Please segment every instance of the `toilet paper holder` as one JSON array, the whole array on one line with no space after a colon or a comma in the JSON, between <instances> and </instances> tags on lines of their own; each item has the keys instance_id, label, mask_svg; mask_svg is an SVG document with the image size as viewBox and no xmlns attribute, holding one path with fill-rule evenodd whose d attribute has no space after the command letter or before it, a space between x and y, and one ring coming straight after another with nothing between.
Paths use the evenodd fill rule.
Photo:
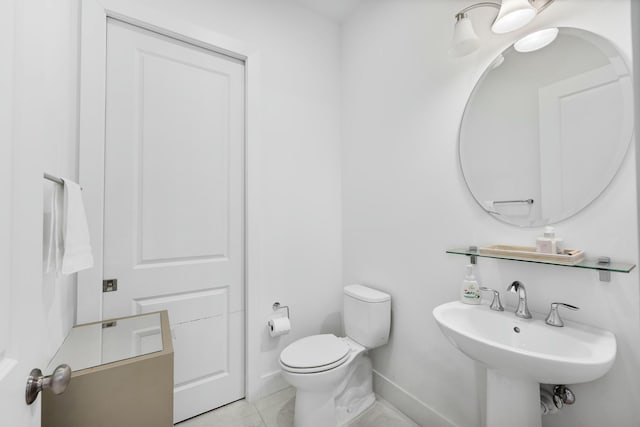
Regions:
<instances>
[{"instance_id":1,"label":"toilet paper holder","mask_svg":"<svg viewBox=\"0 0 640 427\"><path fill-rule=\"evenodd\" d=\"M287 318L291 319L290 318L290 313L289 306L283 306L278 302L274 302L272 306L274 312L282 309L286 309L287 314Z\"/></svg>"}]
</instances>

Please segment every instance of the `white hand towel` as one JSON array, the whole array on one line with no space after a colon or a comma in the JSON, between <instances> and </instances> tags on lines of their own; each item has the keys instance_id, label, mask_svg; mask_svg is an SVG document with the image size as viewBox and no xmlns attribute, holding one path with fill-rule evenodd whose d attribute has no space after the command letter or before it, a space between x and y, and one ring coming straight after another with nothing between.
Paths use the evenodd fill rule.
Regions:
<instances>
[{"instance_id":1,"label":"white hand towel","mask_svg":"<svg viewBox=\"0 0 640 427\"><path fill-rule=\"evenodd\" d=\"M93 262L92 249L90 244L88 227L85 210L82 199L81 187L76 183L67 179L63 179L64 183L64 198L63 239L64 251L61 270L63 274L71 274L89 268L93 267Z\"/></svg>"},{"instance_id":2,"label":"white hand towel","mask_svg":"<svg viewBox=\"0 0 640 427\"><path fill-rule=\"evenodd\" d=\"M57 272L58 276L61 272L63 247L62 249L62 222L61 218L62 214L63 187L60 185L54 185L52 191L50 202L50 210L48 220L44 225L46 234L44 243L45 251L45 265L44 267L45 273Z\"/></svg>"}]
</instances>

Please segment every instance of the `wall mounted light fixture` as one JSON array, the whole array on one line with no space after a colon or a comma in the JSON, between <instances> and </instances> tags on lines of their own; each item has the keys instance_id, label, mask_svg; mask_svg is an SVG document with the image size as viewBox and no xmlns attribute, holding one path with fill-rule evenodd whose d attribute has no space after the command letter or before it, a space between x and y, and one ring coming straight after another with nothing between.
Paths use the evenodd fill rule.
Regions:
<instances>
[{"instance_id":1,"label":"wall mounted light fixture","mask_svg":"<svg viewBox=\"0 0 640 427\"><path fill-rule=\"evenodd\" d=\"M559 32L558 28L553 27L534 32L527 35L514 43L515 50L522 53L531 52L541 49L551 43L556 39Z\"/></svg>"},{"instance_id":2,"label":"wall mounted light fixture","mask_svg":"<svg viewBox=\"0 0 640 427\"><path fill-rule=\"evenodd\" d=\"M554 0L502 0L502 3L486 2L480 2L467 7L458 12L455 16L456 20L452 42L449 55L458 57L468 55L477 49L480 45L479 39L475 32L471 21L468 16L468 12L474 9L482 7L493 7L498 9L498 13L492 24L491 28L494 33L500 34L514 31L521 28L533 20L535 16L551 4Z\"/></svg>"}]
</instances>

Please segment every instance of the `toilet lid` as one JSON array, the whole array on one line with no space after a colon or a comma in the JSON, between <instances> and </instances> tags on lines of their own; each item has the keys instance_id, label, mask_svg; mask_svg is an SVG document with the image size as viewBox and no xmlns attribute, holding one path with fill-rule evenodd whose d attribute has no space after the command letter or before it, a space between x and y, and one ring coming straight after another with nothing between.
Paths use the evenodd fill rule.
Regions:
<instances>
[{"instance_id":1,"label":"toilet lid","mask_svg":"<svg viewBox=\"0 0 640 427\"><path fill-rule=\"evenodd\" d=\"M298 340L286 347L282 352L280 358L282 364L291 368L301 369L322 368L328 368L328 365L335 365L348 357L350 349L349 345L343 340L332 334L323 334L306 337Z\"/></svg>"}]
</instances>

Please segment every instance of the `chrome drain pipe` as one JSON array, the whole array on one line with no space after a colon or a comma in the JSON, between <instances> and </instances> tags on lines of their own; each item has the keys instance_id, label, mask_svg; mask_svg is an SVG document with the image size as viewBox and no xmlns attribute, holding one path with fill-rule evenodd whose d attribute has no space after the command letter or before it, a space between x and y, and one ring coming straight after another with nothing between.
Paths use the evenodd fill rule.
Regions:
<instances>
[{"instance_id":1,"label":"chrome drain pipe","mask_svg":"<svg viewBox=\"0 0 640 427\"><path fill-rule=\"evenodd\" d=\"M540 393L540 406L542 415L551 415L556 413L566 405L570 405L574 404L576 399L574 394L571 389L570 389L564 385L555 385L552 392L544 388L541 388Z\"/></svg>"}]
</instances>

